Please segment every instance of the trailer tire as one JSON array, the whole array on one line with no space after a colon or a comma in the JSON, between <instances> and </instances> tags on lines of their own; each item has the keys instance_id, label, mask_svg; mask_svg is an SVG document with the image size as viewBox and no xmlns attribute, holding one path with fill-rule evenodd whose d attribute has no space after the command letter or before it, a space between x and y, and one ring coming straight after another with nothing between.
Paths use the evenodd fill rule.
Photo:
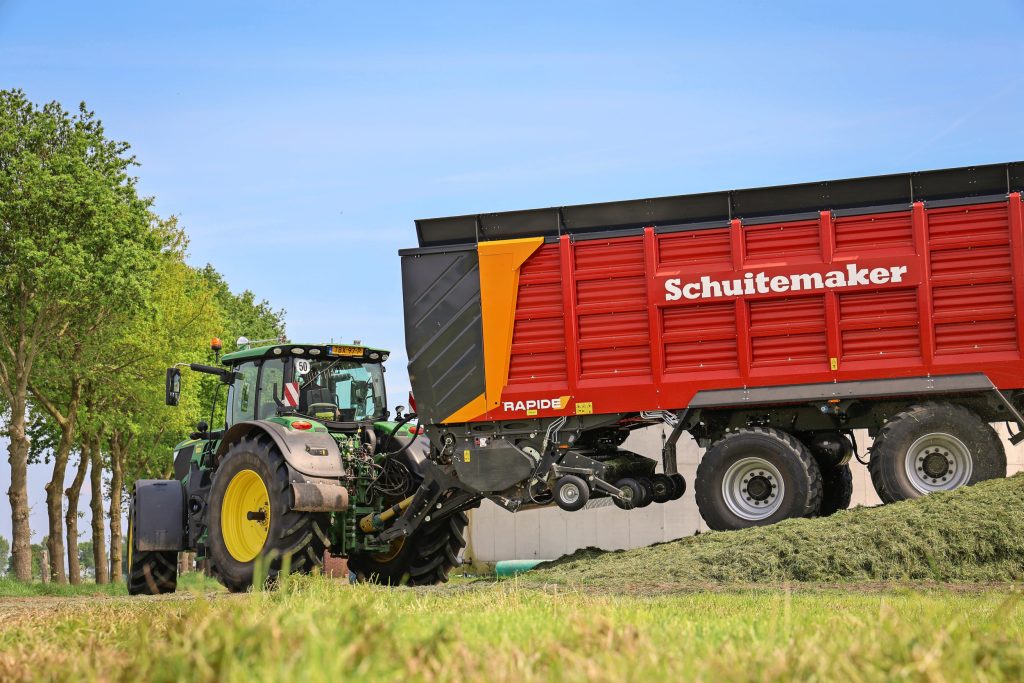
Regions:
<instances>
[{"instance_id":1,"label":"trailer tire","mask_svg":"<svg viewBox=\"0 0 1024 683\"><path fill-rule=\"evenodd\" d=\"M576 475L564 475L557 480L553 489L554 499L559 508L566 511L577 511L583 508L590 498L590 488L586 481Z\"/></svg>"},{"instance_id":2,"label":"trailer tire","mask_svg":"<svg viewBox=\"0 0 1024 683\"><path fill-rule=\"evenodd\" d=\"M655 503L663 504L673 499L673 495L675 494L677 485L675 481L667 475L660 473L650 478L653 494L653 499Z\"/></svg>"},{"instance_id":3,"label":"trailer tire","mask_svg":"<svg viewBox=\"0 0 1024 683\"><path fill-rule=\"evenodd\" d=\"M635 502L641 498L643 494L643 487L637 479L626 477L615 482L615 487L619 489L623 492L623 498L613 497L613 504L623 510L633 510L636 506Z\"/></svg>"},{"instance_id":4,"label":"trailer tire","mask_svg":"<svg viewBox=\"0 0 1024 683\"><path fill-rule=\"evenodd\" d=\"M818 515L823 517L831 515L839 511L848 509L852 499L853 489L853 478L850 466L847 464L838 466L824 466L820 467L822 475L822 500Z\"/></svg>"},{"instance_id":5,"label":"trailer tire","mask_svg":"<svg viewBox=\"0 0 1024 683\"><path fill-rule=\"evenodd\" d=\"M127 592L131 595L155 595L175 592L177 583L177 551L138 551L137 536L134 532L135 516L134 499L130 505L128 523L128 569L126 575Z\"/></svg>"},{"instance_id":6,"label":"trailer tire","mask_svg":"<svg viewBox=\"0 0 1024 683\"><path fill-rule=\"evenodd\" d=\"M277 446L267 435L246 436L230 446L214 474L210 497L209 554L212 574L232 592L244 592L255 582L258 565L267 583L272 583L286 567L289 572L305 573L322 564L330 522L329 514L291 510L291 484L287 465ZM263 513L263 521L250 516Z\"/></svg>"},{"instance_id":7,"label":"trailer tire","mask_svg":"<svg viewBox=\"0 0 1024 683\"><path fill-rule=\"evenodd\" d=\"M712 445L699 463L694 487L698 508L707 525L714 530L732 530L772 524L785 519L812 516L821 508L822 482L820 469L807 447L793 436L774 429L750 426L728 434Z\"/></svg>"},{"instance_id":8,"label":"trailer tire","mask_svg":"<svg viewBox=\"0 0 1024 683\"><path fill-rule=\"evenodd\" d=\"M1006 457L1004 448L995 430L978 415L964 406L949 402L929 402L912 406L887 420L874 440L868 467L874 488L882 502L887 503L914 498L936 491L950 490L1006 475Z\"/></svg>"},{"instance_id":9,"label":"trailer tire","mask_svg":"<svg viewBox=\"0 0 1024 683\"><path fill-rule=\"evenodd\" d=\"M396 541L391 553L354 553L349 559L349 568L361 581L391 585L432 585L447 582L450 571L463 563L459 555L466 545L464 533L469 518L463 510L444 518L422 523L410 537Z\"/></svg>"},{"instance_id":10,"label":"trailer tire","mask_svg":"<svg viewBox=\"0 0 1024 683\"><path fill-rule=\"evenodd\" d=\"M853 443L847 435L836 432L818 432L816 433L800 433L796 435L803 444L807 446L818 464L822 477L822 502L817 515L822 517L829 516L841 510L848 509L852 499L853 489L853 475L848 462L854 451Z\"/></svg>"}]
</instances>

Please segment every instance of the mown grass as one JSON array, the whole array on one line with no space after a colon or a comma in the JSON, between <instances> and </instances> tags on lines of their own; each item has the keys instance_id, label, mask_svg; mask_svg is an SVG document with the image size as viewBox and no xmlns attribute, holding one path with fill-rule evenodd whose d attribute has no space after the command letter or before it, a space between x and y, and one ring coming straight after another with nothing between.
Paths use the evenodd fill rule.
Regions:
<instances>
[{"instance_id":1,"label":"mown grass","mask_svg":"<svg viewBox=\"0 0 1024 683\"><path fill-rule=\"evenodd\" d=\"M120 598L63 601L36 609L8 609L0 625L0 680L153 681L470 681L509 682L597 680L618 681L685 680L721 681L850 680L1004 681L1024 679L1024 615L1018 590L971 593L904 590L864 593L830 590L788 591L782 588L634 597L563 589L541 590L510 581L441 589L416 590L344 585L319 577L287 580L277 592L242 595L194 595L186 599Z\"/></svg>"},{"instance_id":2,"label":"mown grass","mask_svg":"<svg viewBox=\"0 0 1024 683\"><path fill-rule=\"evenodd\" d=\"M713 532L632 551L610 552L589 549L544 565L525 575L529 580L609 586L662 584L685 585L798 582L834 583L876 581L996 582L1017 581L1024 578L1024 474L887 506L846 510L827 518L790 520L776 525L731 532Z\"/></svg>"}]
</instances>

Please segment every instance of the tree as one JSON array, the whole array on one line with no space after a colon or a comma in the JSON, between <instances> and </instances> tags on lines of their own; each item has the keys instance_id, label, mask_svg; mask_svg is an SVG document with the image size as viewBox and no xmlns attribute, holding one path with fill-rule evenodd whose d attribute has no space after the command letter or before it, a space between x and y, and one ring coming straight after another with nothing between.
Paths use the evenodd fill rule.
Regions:
<instances>
[{"instance_id":1,"label":"tree","mask_svg":"<svg viewBox=\"0 0 1024 683\"><path fill-rule=\"evenodd\" d=\"M149 208L151 201L138 196L135 179L127 173L135 162L126 143L108 139L100 121L83 105L72 115L54 101L37 108L20 90L0 91L0 393L11 410L8 423L11 484L8 493L12 510L13 561L16 578L27 581L31 575L26 476L30 444L26 430L30 391L37 377L37 364L42 354L72 349L87 336L89 329L120 309L146 300L150 275L163 245ZM62 439L63 444L54 455L54 470L47 496L50 554L63 569L61 489L71 443ZM35 398L61 427L63 437L74 417L73 378L68 375L66 400L59 404L41 391Z\"/></svg>"}]
</instances>

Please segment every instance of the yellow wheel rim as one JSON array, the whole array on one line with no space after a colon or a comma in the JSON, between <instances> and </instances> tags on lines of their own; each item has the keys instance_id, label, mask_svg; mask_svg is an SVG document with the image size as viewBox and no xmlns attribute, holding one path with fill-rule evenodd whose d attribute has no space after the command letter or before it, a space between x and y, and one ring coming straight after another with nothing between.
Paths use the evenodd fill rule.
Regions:
<instances>
[{"instance_id":1,"label":"yellow wheel rim","mask_svg":"<svg viewBox=\"0 0 1024 683\"><path fill-rule=\"evenodd\" d=\"M268 538L271 514L268 490L260 475L253 470L245 469L235 474L227 486L221 508L221 529L226 549L233 558L240 562L249 562L256 558L262 550Z\"/></svg>"}]
</instances>

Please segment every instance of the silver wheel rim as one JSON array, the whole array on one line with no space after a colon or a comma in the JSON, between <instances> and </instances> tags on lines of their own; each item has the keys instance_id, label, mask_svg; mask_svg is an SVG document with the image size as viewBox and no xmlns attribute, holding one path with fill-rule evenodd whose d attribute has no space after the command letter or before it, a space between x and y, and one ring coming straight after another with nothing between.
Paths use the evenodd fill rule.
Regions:
<instances>
[{"instance_id":1,"label":"silver wheel rim","mask_svg":"<svg viewBox=\"0 0 1024 683\"><path fill-rule=\"evenodd\" d=\"M568 484L562 487L559 492L559 497L562 502L566 504L573 504L580 498L580 492L578 488L575 484Z\"/></svg>"},{"instance_id":2,"label":"silver wheel rim","mask_svg":"<svg viewBox=\"0 0 1024 683\"><path fill-rule=\"evenodd\" d=\"M724 501L732 513L747 521L760 521L772 516L781 507L785 494L785 489L781 473L775 466L766 460L758 457L747 457L739 460L728 468L722 480L722 490Z\"/></svg>"},{"instance_id":3,"label":"silver wheel rim","mask_svg":"<svg viewBox=\"0 0 1024 683\"><path fill-rule=\"evenodd\" d=\"M924 494L940 491L946 491L958 488L969 482L973 471L973 459L969 450L964 443L949 433L931 433L920 437L910 446L905 457L905 470L911 484L915 489Z\"/></svg>"}]
</instances>

